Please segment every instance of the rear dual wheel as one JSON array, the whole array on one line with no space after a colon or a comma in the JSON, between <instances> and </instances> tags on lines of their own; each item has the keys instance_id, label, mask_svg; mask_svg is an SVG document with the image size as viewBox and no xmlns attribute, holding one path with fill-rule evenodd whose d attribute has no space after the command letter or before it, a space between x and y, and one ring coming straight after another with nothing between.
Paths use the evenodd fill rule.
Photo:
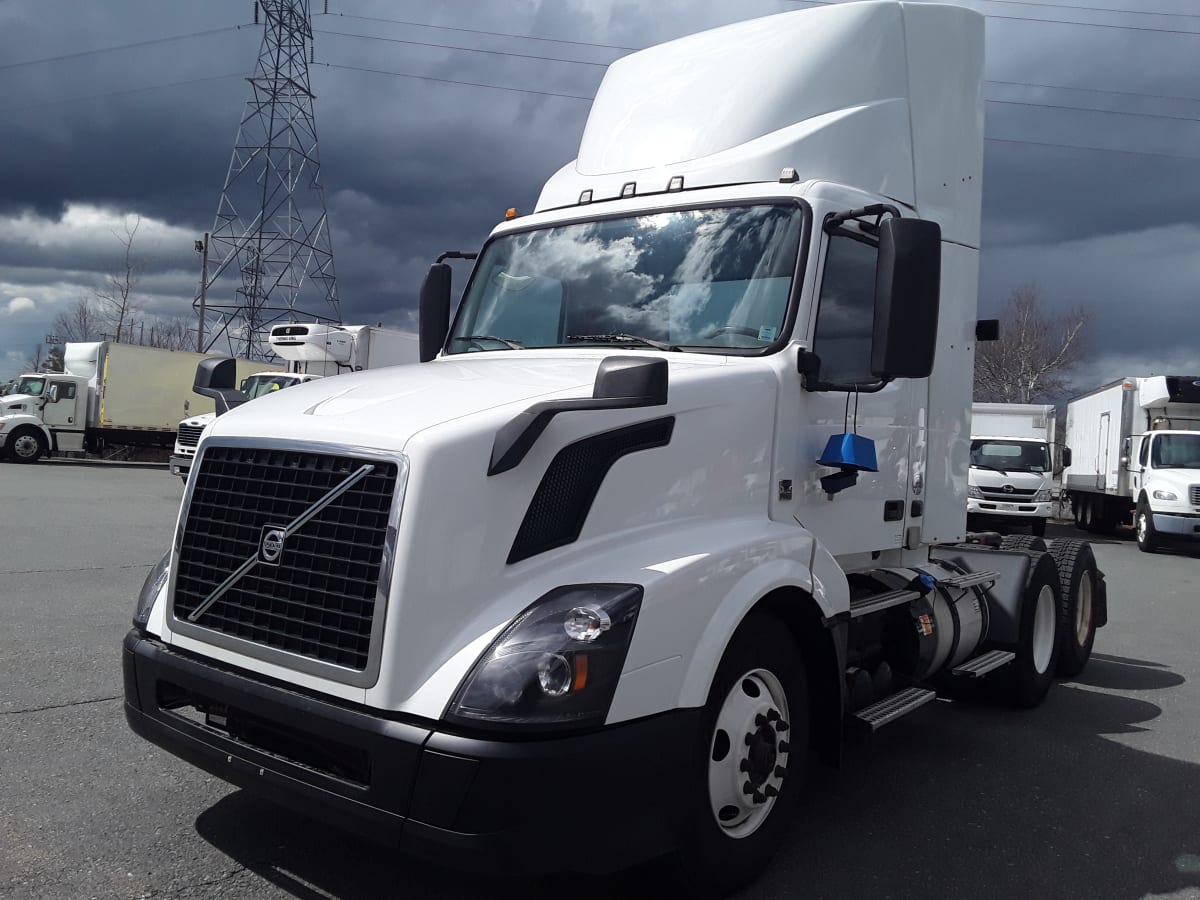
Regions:
<instances>
[{"instance_id":1,"label":"rear dual wheel","mask_svg":"<svg viewBox=\"0 0 1200 900\"><path fill-rule=\"evenodd\" d=\"M1031 564L1022 598L1018 640L1015 658L1009 667L1006 695L1013 704L1024 707L1035 707L1043 701L1053 682L1059 653L1058 640L1061 599L1061 586L1058 568L1052 554L1030 551Z\"/></svg>"},{"instance_id":2,"label":"rear dual wheel","mask_svg":"<svg viewBox=\"0 0 1200 900\"><path fill-rule=\"evenodd\" d=\"M1096 617L1101 577L1091 545L1084 540L1054 540L1049 551L1058 566L1060 582L1060 605L1057 671L1059 675L1070 677L1081 673L1090 658L1096 634Z\"/></svg>"}]
</instances>

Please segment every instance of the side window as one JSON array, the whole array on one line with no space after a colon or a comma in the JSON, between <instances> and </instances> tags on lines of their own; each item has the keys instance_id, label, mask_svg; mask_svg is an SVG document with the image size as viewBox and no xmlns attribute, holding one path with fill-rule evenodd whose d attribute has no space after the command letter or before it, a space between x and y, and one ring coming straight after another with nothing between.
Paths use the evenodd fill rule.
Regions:
<instances>
[{"instance_id":1,"label":"side window","mask_svg":"<svg viewBox=\"0 0 1200 900\"><path fill-rule=\"evenodd\" d=\"M1139 463L1143 468L1147 465L1148 457L1148 452L1150 444L1150 438L1147 437L1142 439L1140 443L1139 454Z\"/></svg>"},{"instance_id":2,"label":"side window","mask_svg":"<svg viewBox=\"0 0 1200 900\"><path fill-rule=\"evenodd\" d=\"M58 397L60 401L67 400L74 400L76 396L76 384L73 382L52 382L58 389Z\"/></svg>"},{"instance_id":3,"label":"side window","mask_svg":"<svg viewBox=\"0 0 1200 900\"><path fill-rule=\"evenodd\" d=\"M870 372L874 311L875 278L878 253L876 245L842 234L832 234L829 239L822 283L819 295L817 318L812 350L821 359L819 377L822 382L836 384L870 384L879 379Z\"/></svg>"}]
</instances>

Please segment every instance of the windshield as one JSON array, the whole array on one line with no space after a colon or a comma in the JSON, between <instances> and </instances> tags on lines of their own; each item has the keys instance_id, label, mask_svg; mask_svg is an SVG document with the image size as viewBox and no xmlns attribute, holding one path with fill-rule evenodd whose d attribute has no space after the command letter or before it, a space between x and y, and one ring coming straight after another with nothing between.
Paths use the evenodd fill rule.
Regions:
<instances>
[{"instance_id":1,"label":"windshield","mask_svg":"<svg viewBox=\"0 0 1200 900\"><path fill-rule=\"evenodd\" d=\"M12 393L35 396L39 396L42 394L46 381L43 377L31 377L27 376L21 378L16 387Z\"/></svg>"},{"instance_id":2,"label":"windshield","mask_svg":"<svg viewBox=\"0 0 1200 900\"><path fill-rule=\"evenodd\" d=\"M1154 438L1151 451L1151 460L1154 468L1200 469L1200 433L1195 434L1181 434L1159 435Z\"/></svg>"},{"instance_id":3,"label":"windshield","mask_svg":"<svg viewBox=\"0 0 1200 900\"><path fill-rule=\"evenodd\" d=\"M1010 471L1043 473L1050 470L1050 454L1046 443L1009 440L982 440L976 439L971 442L970 458L972 466Z\"/></svg>"},{"instance_id":4,"label":"windshield","mask_svg":"<svg viewBox=\"0 0 1200 900\"><path fill-rule=\"evenodd\" d=\"M295 379L285 375L277 375L258 374L250 376L242 382L241 391L246 394L249 399L254 399L281 389L295 383Z\"/></svg>"},{"instance_id":5,"label":"windshield","mask_svg":"<svg viewBox=\"0 0 1200 900\"><path fill-rule=\"evenodd\" d=\"M802 211L794 205L765 205L664 212L625 218L578 223L503 236L490 243L482 255L447 345L448 353L527 348L625 343L634 347L660 343L675 347L760 349L774 343L782 333L800 245Z\"/></svg>"}]
</instances>

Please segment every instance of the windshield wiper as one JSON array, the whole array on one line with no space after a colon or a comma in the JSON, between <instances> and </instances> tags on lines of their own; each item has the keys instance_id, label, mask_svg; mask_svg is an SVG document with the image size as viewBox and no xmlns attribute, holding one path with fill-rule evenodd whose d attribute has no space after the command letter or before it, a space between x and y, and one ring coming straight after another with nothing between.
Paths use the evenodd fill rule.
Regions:
<instances>
[{"instance_id":1,"label":"windshield wiper","mask_svg":"<svg viewBox=\"0 0 1200 900\"><path fill-rule=\"evenodd\" d=\"M996 471L1006 475L1009 474L1007 470L1002 468L976 463L971 463L971 467Z\"/></svg>"},{"instance_id":2,"label":"windshield wiper","mask_svg":"<svg viewBox=\"0 0 1200 900\"><path fill-rule=\"evenodd\" d=\"M636 343L663 351L680 351L679 347L671 344L628 333L609 333L605 334L576 334L567 336L567 340L581 342L608 343Z\"/></svg>"},{"instance_id":3,"label":"windshield wiper","mask_svg":"<svg viewBox=\"0 0 1200 900\"><path fill-rule=\"evenodd\" d=\"M502 344L509 349L517 350L524 349L523 345L519 341L491 335L467 335L454 337L452 340L459 341L494 341Z\"/></svg>"}]
</instances>

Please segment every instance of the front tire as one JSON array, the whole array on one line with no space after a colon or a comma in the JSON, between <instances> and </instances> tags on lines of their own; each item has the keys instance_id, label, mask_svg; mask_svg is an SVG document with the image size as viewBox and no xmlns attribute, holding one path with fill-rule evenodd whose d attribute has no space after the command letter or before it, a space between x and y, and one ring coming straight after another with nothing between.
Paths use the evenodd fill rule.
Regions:
<instances>
[{"instance_id":1,"label":"front tire","mask_svg":"<svg viewBox=\"0 0 1200 900\"><path fill-rule=\"evenodd\" d=\"M1053 683L1058 655L1058 624L1062 600L1059 572L1053 556L1048 553L1031 553L1031 564L1022 598L1019 637L1016 649L1016 657L1010 665L1007 697L1016 706L1031 708L1041 704Z\"/></svg>"},{"instance_id":2,"label":"front tire","mask_svg":"<svg viewBox=\"0 0 1200 900\"><path fill-rule=\"evenodd\" d=\"M10 459L19 463L33 463L39 460L46 453L47 447L46 440L40 431L30 426L16 430L10 437L6 448Z\"/></svg>"},{"instance_id":3,"label":"front tire","mask_svg":"<svg viewBox=\"0 0 1200 900\"><path fill-rule=\"evenodd\" d=\"M809 720L806 672L799 649L782 621L770 615L752 615L736 631L718 668L701 719L699 743L689 776L692 807L687 833L673 860L681 878L689 885L686 897L723 897L752 881L763 871L780 844L799 800L808 749Z\"/></svg>"},{"instance_id":4,"label":"front tire","mask_svg":"<svg viewBox=\"0 0 1200 900\"><path fill-rule=\"evenodd\" d=\"M1098 598L1099 572L1091 545L1083 540L1055 540L1049 550L1059 569L1061 597L1059 627L1057 673L1062 676L1070 677L1081 673L1090 658L1096 634L1095 605Z\"/></svg>"},{"instance_id":5,"label":"front tire","mask_svg":"<svg viewBox=\"0 0 1200 900\"><path fill-rule=\"evenodd\" d=\"M1153 526L1153 516L1148 504L1141 500L1136 507L1135 516L1136 541L1139 550L1148 553L1155 553L1160 549L1161 543Z\"/></svg>"}]
</instances>

